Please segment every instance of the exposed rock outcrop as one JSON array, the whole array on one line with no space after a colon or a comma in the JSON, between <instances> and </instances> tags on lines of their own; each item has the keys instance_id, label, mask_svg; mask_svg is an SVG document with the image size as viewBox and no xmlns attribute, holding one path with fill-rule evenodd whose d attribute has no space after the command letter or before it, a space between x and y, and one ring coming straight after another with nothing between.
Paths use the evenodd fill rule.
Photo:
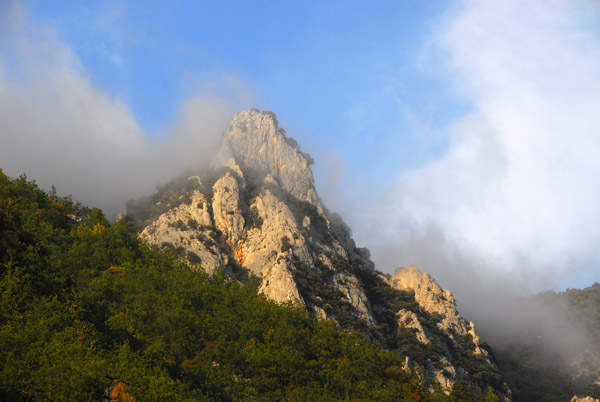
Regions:
<instances>
[{"instance_id":1,"label":"exposed rock outcrop","mask_svg":"<svg viewBox=\"0 0 600 402\"><path fill-rule=\"evenodd\" d=\"M600 402L600 399L598 399L588 396L583 397L575 396L571 399L571 401L569 402Z\"/></svg>"},{"instance_id":2,"label":"exposed rock outcrop","mask_svg":"<svg viewBox=\"0 0 600 402\"><path fill-rule=\"evenodd\" d=\"M262 279L260 289L268 297L279 302L292 301L306 305L311 311L320 306L330 319L335 317L331 304L318 305L323 299L309 282L319 275L319 284L339 291L343 304L370 325L375 323L368 300L358 279L350 272L338 272L334 265L338 264L350 265L350 261L364 260L361 265L368 267L373 265L354 251L355 247L347 228L338 217L333 223L318 199L310 166L311 158L300 150L296 142L285 135L285 131L280 129L273 113L250 110L236 114L222 139L220 148L212 164L212 177L205 179L195 175L185 179L200 186L215 180L208 194L202 194L200 190L194 190L188 201L164 212L141 231L141 235L151 244L162 246L167 243L177 250L183 249L192 262L198 262L210 273L219 265L243 268Z\"/></svg>"},{"instance_id":3,"label":"exposed rock outcrop","mask_svg":"<svg viewBox=\"0 0 600 402\"><path fill-rule=\"evenodd\" d=\"M396 316L398 317L398 322L399 326L416 330L415 334L418 341L424 344L429 344L431 335L428 334L423 326L420 322L417 314L409 310L401 309L396 312Z\"/></svg>"},{"instance_id":4,"label":"exposed rock outcrop","mask_svg":"<svg viewBox=\"0 0 600 402\"><path fill-rule=\"evenodd\" d=\"M468 322L460 316L457 310L454 295L448 290L441 288L437 283L429 274L420 272L414 265L407 268L398 268L389 281L390 285L396 289L414 291L417 303L427 312L435 315L441 319L436 325L439 329L451 335L453 340L458 341L459 337L471 337L474 347L474 353L481 355L488 356L488 352L481 348L479 336L475 333L474 322Z\"/></svg>"},{"instance_id":5,"label":"exposed rock outcrop","mask_svg":"<svg viewBox=\"0 0 600 402\"><path fill-rule=\"evenodd\" d=\"M228 171L224 176L217 180L213 187L213 194L212 207L215 226L225 235L225 239L230 246L234 247L241 239L244 228L244 219L241 212L240 203L240 187L238 182Z\"/></svg>"},{"instance_id":6,"label":"exposed rock outcrop","mask_svg":"<svg viewBox=\"0 0 600 402\"><path fill-rule=\"evenodd\" d=\"M395 289L414 292L414 298L422 310L428 314L435 324L435 328L423 326L423 318L412 312L402 308L396 312L400 326L413 329L419 342L428 345L436 345L441 349L440 358L436 365L429 362L428 369L441 385L447 389L457 380L464 380L469 381L469 373L461 365L461 361L465 354L471 357L481 365L490 367L494 366L487 350L486 351L474 329L474 324L461 317L457 310L453 294L449 291L440 287L436 281L428 274L420 272L417 267L411 266L407 268L398 268L394 274L388 280L389 284ZM458 350L460 356L456 356Z\"/></svg>"},{"instance_id":7,"label":"exposed rock outcrop","mask_svg":"<svg viewBox=\"0 0 600 402\"><path fill-rule=\"evenodd\" d=\"M219 265L226 266L228 262L228 256L220 252L217 242L213 217L210 212L211 208L207 199L200 191L194 190L190 195L190 205L183 204L168 210L141 231L140 236L144 238L150 243L160 247L168 245L176 249L185 250L187 259L194 265L200 265L210 273ZM200 180L194 177L188 180Z\"/></svg>"},{"instance_id":8,"label":"exposed rock outcrop","mask_svg":"<svg viewBox=\"0 0 600 402\"><path fill-rule=\"evenodd\" d=\"M286 136L285 131L278 126L278 122L274 113L268 112L258 113L255 109L236 113L222 139L221 147L213 163L215 167L228 166L232 158L241 166L260 171L270 173L280 186L292 195L303 201L307 201L314 205L319 205L318 199L314 185L313 175L310 166L312 158L300 150L296 141Z\"/></svg>"},{"instance_id":9,"label":"exposed rock outcrop","mask_svg":"<svg viewBox=\"0 0 600 402\"><path fill-rule=\"evenodd\" d=\"M422 365L434 380L448 391L457 380L471 381L469 370L483 366L491 375L481 377L474 384L481 386L489 385L497 371L474 331L474 326L458 315L452 293L441 288L429 275L421 273L414 267L398 270L390 279L376 271L367 250L356 247L349 229L339 215L329 213L318 198L311 169L312 158L300 150L296 142L281 129L274 114L253 109L236 114L225 133L210 169L181 177L163 188L157 194L131 209L129 216L141 226L140 235L152 245L172 247L196 266L201 266L210 273L218 266L223 266L229 273L252 275L260 280L259 291L272 300L303 305L318 319L332 319L341 329L360 329L386 346L407 353L409 365Z\"/></svg>"}]
</instances>

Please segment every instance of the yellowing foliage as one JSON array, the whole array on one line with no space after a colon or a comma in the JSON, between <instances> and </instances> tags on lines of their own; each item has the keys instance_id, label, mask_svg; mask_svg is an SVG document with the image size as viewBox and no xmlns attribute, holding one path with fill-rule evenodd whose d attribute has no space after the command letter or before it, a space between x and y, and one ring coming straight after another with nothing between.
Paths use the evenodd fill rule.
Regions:
<instances>
[{"instance_id":1,"label":"yellowing foliage","mask_svg":"<svg viewBox=\"0 0 600 402\"><path fill-rule=\"evenodd\" d=\"M107 228L103 225L99 223L96 223L91 230L92 233L95 234L99 234L103 233L106 229Z\"/></svg>"},{"instance_id":2,"label":"yellowing foliage","mask_svg":"<svg viewBox=\"0 0 600 402\"><path fill-rule=\"evenodd\" d=\"M135 402L135 398L131 395L126 392L126 387L125 383L121 381L114 386L112 390L111 395L112 400L122 402Z\"/></svg>"},{"instance_id":3,"label":"yellowing foliage","mask_svg":"<svg viewBox=\"0 0 600 402\"><path fill-rule=\"evenodd\" d=\"M52 208L58 209L56 210L62 211L64 209L64 205L63 203L52 200L50 201Z\"/></svg>"},{"instance_id":4,"label":"yellowing foliage","mask_svg":"<svg viewBox=\"0 0 600 402\"><path fill-rule=\"evenodd\" d=\"M108 272L118 274L122 276L124 276L127 272L127 268L125 267L113 265L108 268Z\"/></svg>"},{"instance_id":5,"label":"yellowing foliage","mask_svg":"<svg viewBox=\"0 0 600 402\"><path fill-rule=\"evenodd\" d=\"M105 232L107 228L103 225L100 223L95 223L90 229L89 226L81 225L77 228L77 233L80 235L85 235L86 233L90 233L94 235L98 235L103 233Z\"/></svg>"}]
</instances>

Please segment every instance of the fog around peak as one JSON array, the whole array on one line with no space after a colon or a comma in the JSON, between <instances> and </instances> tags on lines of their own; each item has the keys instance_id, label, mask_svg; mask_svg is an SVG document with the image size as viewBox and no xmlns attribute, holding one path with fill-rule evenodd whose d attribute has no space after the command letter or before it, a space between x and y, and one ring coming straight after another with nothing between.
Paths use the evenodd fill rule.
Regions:
<instances>
[{"instance_id":1,"label":"fog around peak","mask_svg":"<svg viewBox=\"0 0 600 402\"><path fill-rule=\"evenodd\" d=\"M70 47L58 40L54 32L29 18L24 8L16 3L2 6L0 38L0 130L1 136L0 159L5 173L15 176L25 173L42 187L48 189L54 184L60 193L72 194L74 199L103 208L111 218L124 207L127 199L150 193L158 183L167 181L184 169L198 164L210 155L233 112L227 99L204 94L188 98L181 104L175 121L166 129L151 136L141 128L128 106L118 99L108 95L94 85Z\"/></svg>"},{"instance_id":2,"label":"fog around peak","mask_svg":"<svg viewBox=\"0 0 600 402\"><path fill-rule=\"evenodd\" d=\"M342 177L323 194L326 204L340 211L352 228L358 244L369 246L378 269L391 273L398 266L416 265L455 293L460 311L489 335L503 335L539 325L547 329L549 341L566 353L565 344L585 346L586 332L567 323L563 309L555 306L528 306L522 297L547 289L588 286L598 279L600 259L600 139L598 135L600 99L600 36L596 27L600 10L591 1L520 2L511 0L499 2L462 1L444 14L439 20L423 53L424 60L453 82L456 92L471 106L470 111L446 127L448 146L440 155L413 168L402 169L403 161L398 159L399 170L385 173L391 178L378 188L368 182L354 183ZM347 172L352 171L346 164L337 162L330 170ZM339 194L344 187L351 197ZM348 205L347 198L360 201ZM562 326L563 332L555 330L557 325Z\"/></svg>"},{"instance_id":3,"label":"fog around peak","mask_svg":"<svg viewBox=\"0 0 600 402\"><path fill-rule=\"evenodd\" d=\"M369 105L358 105L343 116L357 132L342 133L324 149L315 132L298 136L289 109L281 114L276 104L266 108L276 111L282 127L315 157L316 188L328 208L341 214L352 230L358 246L368 246L378 269L390 273L399 266L416 265L456 294L460 312L488 328L506 327L509 317L515 329L532 318L545 316L539 311L520 313L519 297L542 290L588 285L598 279L600 232L600 113L600 41L597 23L600 11L592 1L505 1L498 2L462 1L447 9L431 23L431 35L423 42L419 62L450 83L458 102L468 104L467 111L438 132L426 132L447 141L429 158L409 162L399 157L413 152L394 148L372 131L366 140L372 152L391 162L376 173L367 162L378 167L378 159L355 161L345 153L344 142L368 130ZM202 74L187 73L190 90L174 109L174 120L156 132L147 132L129 107L126 98L101 90L74 50L53 28L36 21L19 2L3 2L0 6L0 166L10 176L26 173L46 189L55 184L60 194L72 194L75 199L104 209L110 217L116 215L128 199L153 192L154 186L208 159L233 113L251 105L254 95L242 78L225 74L216 81L227 82L227 96L216 96ZM270 64L276 84L285 88L292 62L277 59ZM387 109L394 119L417 120L411 127L421 129L417 110L402 108L402 98L397 109ZM386 65L385 74L399 80L400 72ZM397 131L399 139L417 134ZM295 99L296 93L285 92L286 98ZM299 76L306 80L311 75L303 71ZM384 98L387 87L376 93ZM313 142L301 139L313 135ZM368 52L367 45L356 49Z\"/></svg>"},{"instance_id":4,"label":"fog around peak","mask_svg":"<svg viewBox=\"0 0 600 402\"><path fill-rule=\"evenodd\" d=\"M600 237L600 161L596 156L600 150L598 99L597 94L600 87L600 39L590 22L598 17L598 9L586 2L529 2L505 1L491 4L466 0L446 13L439 23L425 52L452 81L457 93L471 104L471 111L447 127L448 146L440 155L413 168L404 169L399 159L397 171L385 172L389 179L378 189L365 182L349 190L362 203L359 208L344 203L326 190L323 197L346 216L360 243L370 246L380 269L391 271L398 265L415 264L441 278L448 287L456 287L462 275L481 274L509 278L533 291L591 282L597 277Z\"/></svg>"}]
</instances>

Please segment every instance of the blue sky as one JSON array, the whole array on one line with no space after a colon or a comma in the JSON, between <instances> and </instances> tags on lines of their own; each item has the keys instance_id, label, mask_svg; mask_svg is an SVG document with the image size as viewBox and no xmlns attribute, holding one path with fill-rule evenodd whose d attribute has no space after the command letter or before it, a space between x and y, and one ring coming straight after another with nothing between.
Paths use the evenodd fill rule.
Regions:
<instances>
[{"instance_id":1,"label":"blue sky","mask_svg":"<svg viewBox=\"0 0 600 402\"><path fill-rule=\"evenodd\" d=\"M443 284L470 297L462 279L509 284L524 291L587 285L600 279L600 97L600 6L594 0L404 1L240 2L31 1L0 0L0 167L12 176L26 172L47 189L54 183L59 190L115 214L128 198L150 193L155 185L202 159L234 112L254 106L276 112L281 126L314 156L318 190L328 208L341 213L351 226L359 246L368 246L379 269L389 272L398 266L414 263L433 273Z\"/></svg>"},{"instance_id":2,"label":"blue sky","mask_svg":"<svg viewBox=\"0 0 600 402\"><path fill-rule=\"evenodd\" d=\"M425 128L437 133L468 106L456 96L440 70L429 64L426 44L441 13L445 12L447 4L437 1L424 4L413 1L393 2L343 1L317 2L211 2L175 1L165 7L164 2L65 2L26 2L33 19L53 27L58 38L71 46L93 84L127 104L147 135L154 136L174 122L180 104L187 98L200 93L226 97L234 108L256 107L275 111L289 132L312 137L313 147L319 149L322 141L335 144L346 157L365 165L377 165L377 169L390 168L400 160L407 166L417 165L440 153L446 142L441 138L424 140L418 135ZM389 155L380 155L380 145L397 150ZM366 169L356 174L377 177Z\"/></svg>"}]
</instances>

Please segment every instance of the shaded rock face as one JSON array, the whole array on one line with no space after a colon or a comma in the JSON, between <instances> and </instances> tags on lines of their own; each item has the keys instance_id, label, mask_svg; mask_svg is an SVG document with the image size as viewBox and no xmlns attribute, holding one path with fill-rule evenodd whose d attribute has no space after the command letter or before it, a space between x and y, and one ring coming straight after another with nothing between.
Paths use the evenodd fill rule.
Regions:
<instances>
[{"instance_id":1,"label":"shaded rock face","mask_svg":"<svg viewBox=\"0 0 600 402\"><path fill-rule=\"evenodd\" d=\"M338 215L329 213L318 198L310 165L313 159L279 128L274 113L254 110L237 113L225 133L209 169L180 177L143 202L131 205L129 217L138 223L141 237L151 244L160 247L172 247L193 265L212 273L218 265L234 275L252 275L260 281L259 290L270 299L279 302L290 302L303 306L317 318L334 320L342 329L360 329L392 350L404 348L409 355L415 346L420 352L408 360L409 365L422 365L443 388L449 389L457 379L469 381L469 368L484 366L489 372L498 373L473 330L473 325L458 315L451 292L440 288L432 278L413 267L399 270L389 278L375 270L368 251L356 247L349 229ZM490 381L484 376L476 385L487 386Z\"/></svg>"},{"instance_id":2,"label":"shaded rock face","mask_svg":"<svg viewBox=\"0 0 600 402\"><path fill-rule=\"evenodd\" d=\"M600 359L600 351L595 346L590 346L570 360L567 361L569 372L573 383L576 384L575 390L577 393L581 392L586 393L587 390L600 388L600 369L599 365ZM587 399L580 397L577 401L593 402L600 401L597 399ZM593 393L597 396L598 392Z\"/></svg>"},{"instance_id":3,"label":"shaded rock face","mask_svg":"<svg viewBox=\"0 0 600 402\"><path fill-rule=\"evenodd\" d=\"M468 380L469 378L465 369L452 351L457 349L467 349L467 353L473 355L474 359L479 361L479 365L493 367L494 365L488 352L484 347L475 331L473 322L467 322L457 311L453 294L448 290L441 288L429 274L420 272L417 267L411 266L407 268L398 268L394 274L386 280L395 289L413 292L415 300L423 311L434 317L435 327L431 328L424 327L418 315L405 309L401 309L396 312L400 325L409 328L415 329L417 338L420 343L437 345L442 351L440 360L437 365L430 365L429 370L442 385L450 386L457 380Z\"/></svg>"},{"instance_id":4,"label":"shaded rock face","mask_svg":"<svg viewBox=\"0 0 600 402\"><path fill-rule=\"evenodd\" d=\"M178 197L174 208L168 208L144 226L139 234L151 244L161 247L167 244L181 252L193 263L201 266L210 273L219 265L231 270L235 268L246 270L261 280L260 290L271 299L280 302L289 301L307 306L310 311L322 311L327 317L335 319L335 309L342 309L370 324L375 324L369 301L359 281L348 269L353 265L372 270L372 262L357 252L347 228L339 218L330 219L317 196L310 164L312 158L300 150L296 142L284 134L273 113L250 110L236 114L223 137L208 174L191 175L178 180L187 182L180 198L186 198L182 203ZM336 292L340 299L336 306L331 306L322 293ZM317 282L321 288L315 289L312 282Z\"/></svg>"}]
</instances>

